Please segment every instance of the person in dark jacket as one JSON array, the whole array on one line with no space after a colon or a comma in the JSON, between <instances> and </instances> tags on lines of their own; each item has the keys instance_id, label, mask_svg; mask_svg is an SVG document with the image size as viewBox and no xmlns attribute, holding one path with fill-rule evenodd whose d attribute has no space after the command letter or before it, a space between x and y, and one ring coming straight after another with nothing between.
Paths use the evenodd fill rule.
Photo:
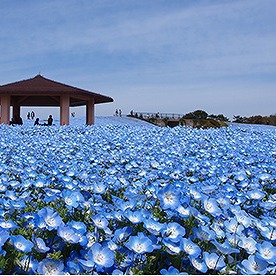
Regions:
<instances>
[{"instance_id":1,"label":"person in dark jacket","mask_svg":"<svg viewBox=\"0 0 276 276\"><path fill-rule=\"evenodd\" d=\"M39 122L39 118L36 118L35 123L34 121L34 126L39 125L40 125Z\"/></svg>"},{"instance_id":2,"label":"person in dark jacket","mask_svg":"<svg viewBox=\"0 0 276 276\"><path fill-rule=\"evenodd\" d=\"M48 122L48 126L51 126L53 124L53 120L52 115L49 115Z\"/></svg>"}]
</instances>

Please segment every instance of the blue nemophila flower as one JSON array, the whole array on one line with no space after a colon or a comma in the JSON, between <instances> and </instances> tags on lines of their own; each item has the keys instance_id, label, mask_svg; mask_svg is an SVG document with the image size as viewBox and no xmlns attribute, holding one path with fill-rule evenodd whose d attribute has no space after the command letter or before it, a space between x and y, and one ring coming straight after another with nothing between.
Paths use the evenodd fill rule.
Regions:
<instances>
[{"instance_id":1,"label":"blue nemophila flower","mask_svg":"<svg viewBox=\"0 0 276 276\"><path fill-rule=\"evenodd\" d=\"M82 246L86 246L88 243L88 239L86 235L85 236L86 230L86 226L83 222L71 221L67 223L67 226L72 228L72 231L73 229L75 233L79 238L79 244Z\"/></svg>"},{"instance_id":2,"label":"blue nemophila flower","mask_svg":"<svg viewBox=\"0 0 276 276\"><path fill-rule=\"evenodd\" d=\"M108 220L102 215L98 214L94 216L93 215L92 219L94 223L97 228L105 230L106 228L107 230L108 224Z\"/></svg>"},{"instance_id":3,"label":"blue nemophila flower","mask_svg":"<svg viewBox=\"0 0 276 276\"><path fill-rule=\"evenodd\" d=\"M124 275L124 272L118 269L114 269L112 272L112 275Z\"/></svg>"},{"instance_id":4,"label":"blue nemophila flower","mask_svg":"<svg viewBox=\"0 0 276 276\"><path fill-rule=\"evenodd\" d=\"M157 195L160 201L161 207L166 210L167 209L175 209L180 205L179 196L179 192L177 191L176 190L173 185L167 185L167 186L163 188L159 191Z\"/></svg>"},{"instance_id":5,"label":"blue nemophila flower","mask_svg":"<svg viewBox=\"0 0 276 276\"><path fill-rule=\"evenodd\" d=\"M113 240L109 240L107 243L108 248L113 251L117 250L119 247L117 244L117 242L116 244Z\"/></svg>"},{"instance_id":6,"label":"blue nemophila flower","mask_svg":"<svg viewBox=\"0 0 276 276\"><path fill-rule=\"evenodd\" d=\"M139 232L137 236L132 236L130 237L128 242L126 243L125 244L126 247L135 252L139 254L143 254L147 252L151 252L153 251L153 247L151 239L150 239L145 235L141 232Z\"/></svg>"},{"instance_id":7,"label":"blue nemophila flower","mask_svg":"<svg viewBox=\"0 0 276 276\"><path fill-rule=\"evenodd\" d=\"M95 182L93 185L94 191L95 193L100 194L104 194L107 188L105 184L101 182Z\"/></svg>"},{"instance_id":8,"label":"blue nemophila flower","mask_svg":"<svg viewBox=\"0 0 276 276\"><path fill-rule=\"evenodd\" d=\"M249 237L252 237L253 239L257 239L259 234L258 233L258 232L255 228L251 227L247 227L249 228L245 228L242 232L243 234Z\"/></svg>"},{"instance_id":9,"label":"blue nemophila flower","mask_svg":"<svg viewBox=\"0 0 276 276\"><path fill-rule=\"evenodd\" d=\"M165 237L169 238L173 241L177 241L179 237L180 238L181 238L185 235L186 231L184 227L183 227L179 224L175 222L170 222L172 223L168 223L165 228L162 229L162 235Z\"/></svg>"},{"instance_id":10,"label":"blue nemophila flower","mask_svg":"<svg viewBox=\"0 0 276 276\"><path fill-rule=\"evenodd\" d=\"M49 258L45 258L47 259L44 259L38 264L37 271L38 274L47 275L59 275L64 274L64 266L63 262L59 260L54 260Z\"/></svg>"},{"instance_id":11,"label":"blue nemophila flower","mask_svg":"<svg viewBox=\"0 0 276 276\"><path fill-rule=\"evenodd\" d=\"M114 260L115 256L113 251L108 248L107 246L105 247L99 244L100 243L95 243L92 247L90 251L92 254L92 259L95 264L99 267L110 267L114 264Z\"/></svg>"},{"instance_id":12,"label":"blue nemophila flower","mask_svg":"<svg viewBox=\"0 0 276 276\"><path fill-rule=\"evenodd\" d=\"M86 246L89 248L93 246L92 245L98 241L99 239L99 234L94 232L88 232L86 236L88 240L88 242Z\"/></svg>"},{"instance_id":13,"label":"blue nemophila flower","mask_svg":"<svg viewBox=\"0 0 276 276\"><path fill-rule=\"evenodd\" d=\"M27 252L31 252L34 245L32 242L26 239L21 235L16 235L18 236L10 236L10 241L13 246L19 251L27 253Z\"/></svg>"},{"instance_id":14,"label":"blue nemophila flower","mask_svg":"<svg viewBox=\"0 0 276 276\"><path fill-rule=\"evenodd\" d=\"M49 230L57 229L62 223L62 220L60 216L57 212L54 212L54 210L50 208L46 207L38 211L38 214L39 216L45 224L45 227Z\"/></svg>"},{"instance_id":15,"label":"blue nemophila flower","mask_svg":"<svg viewBox=\"0 0 276 276\"><path fill-rule=\"evenodd\" d=\"M64 190L62 194L64 201L68 207L73 208L79 207L78 206L79 204L77 198L74 194L75 193L69 190Z\"/></svg>"},{"instance_id":16,"label":"blue nemophila flower","mask_svg":"<svg viewBox=\"0 0 276 276\"><path fill-rule=\"evenodd\" d=\"M237 218L232 218L228 221L225 221L224 224L227 232L234 233L240 235L241 233L244 229L245 228L241 225L240 225L236 219Z\"/></svg>"},{"instance_id":17,"label":"blue nemophila flower","mask_svg":"<svg viewBox=\"0 0 276 276\"><path fill-rule=\"evenodd\" d=\"M206 273L208 269L203 259L192 257L194 256L189 256L189 258L194 268L203 273Z\"/></svg>"},{"instance_id":18,"label":"blue nemophila flower","mask_svg":"<svg viewBox=\"0 0 276 276\"><path fill-rule=\"evenodd\" d=\"M71 243L78 243L80 239L80 238L70 226L59 225L57 232L60 237L66 242Z\"/></svg>"},{"instance_id":19,"label":"blue nemophila flower","mask_svg":"<svg viewBox=\"0 0 276 276\"><path fill-rule=\"evenodd\" d=\"M32 274L32 275L36 274L36 272L38 265L38 261L31 256L31 257L26 255L19 261L19 265L22 270L23 271L18 271L22 274L26 274L27 271L27 274Z\"/></svg>"},{"instance_id":20,"label":"blue nemophila flower","mask_svg":"<svg viewBox=\"0 0 276 276\"><path fill-rule=\"evenodd\" d=\"M271 244L273 243L265 241L261 244L257 244L256 247L258 251L256 255L258 257L266 261L271 264L275 264L276 262L276 247Z\"/></svg>"},{"instance_id":21,"label":"blue nemophila flower","mask_svg":"<svg viewBox=\"0 0 276 276\"><path fill-rule=\"evenodd\" d=\"M181 217L186 218L190 217L191 213L190 206L185 207L181 205L179 206L178 206L176 210L177 210L178 213Z\"/></svg>"},{"instance_id":22,"label":"blue nemophila flower","mask_svg":"<svg viewBox=\"0 0 276 276\"><path fill-rule=\"evenodd\" d=\"M191 187L193 188L190 188L190 194L191 198L195 199L196 200L201 200L202 196L203 195L199 192L201 191L198 191L195 187Z\"/></svg>"},{"instance_id":23,"label":"blue nemophila flower","mask_svg":"<svg viewBox=\"0 0 276 276\"><path fill-rule=\"evenodd\" d=\"M215 253L213 253L203 252L203 257L206 264L209 269L216 270L220 270L227 265L225 263L222 256L219 256Z\"/></svg>"},{"instance_id":24,"label":"blue nemophila flower","mask_svg":"<svg viewBox=\"0 0 276 276\"><path fill-rule=\"evenodd\" d=\"M219 209L217 201L213 198L208 198L210 199L205 199L203 202L204 209L209 213L214 216L216 216L220 214L221 212L220 207Z\"/></svg>"},{"instance_id":25,"label":"blue nemophila flower","mask_svg":"<svg viewBox=\"0 0 276 276\"><path fill-rule=\"evenodd\" d=\"M165 239L167 238L163 239L163 243L166 247L168 252L173 255L179 255L182 250L181 246L181 242L179 241L175 241L175 242L170 239Z\"/></svg>"},{"instance_id":26,"label":"blue nemophila flower","mask_svg":"<svg viewBox=\"0 0 276 276\"><path fill-rule=\"evenodd\" d=\"M148 219L144 221L145 228L151 233L155 235L159 235L159 233L167 226L164 224L160 223L157 221L153 219Z\"/></svg>"},{"instance_id":27,"label":"blue nemophila flower","mask_svg":"<svg viewBox=\"0 0 276 276\"><path fill-rule=\"evenodd\" d=\"M8 230L10 231L15 229L19 227L11 220L6 220L8 221L2 220L0 222L0 229L2 228L4 230Z\"/></svg>"},{"instance_id":28,"label":"blue nemophila flower","mask_svg":"<svg viewBox=\"0 0 276 276\"><path fill-rule=\"evenodd\" d=\"M44 253L48 252L50 249L51 248L47 247L43 239L38 237L33 236L32 241L33 239L34 247L37 252Z\"/></svg>"},{"instance_id":29,"label":"blue nemophila flower","mask_svg":"<svg viewBox=\"0 0 276 276\"><path fill-rule=\"evenodd\" d=\"M266 274L267 270L267 262L263 260L262 260L257 257L253 255L250 255L247 260L243 260L241 263L242 266L241 267L243 274L262 274L262 275Z\"/></svg>"},{"instance_id":30,"label":"blue nemophila flower","mask_svg":"<svg viewBox=\"0 0 276 276\"><path fill-rule=\"evenodd\" d=\"M257 250L256 247L257 242L252 238L250 237L246 238L248 237L240 237L240 239L238 243L239 246L247 251L248 254L253 254Z\"/></svg>"},{"instance_id":31,"label":"blue nemophila flower","mask_svg":"<svg viewBox=\"0 0 276 276\"><path fill-rule=\"evenodd\" d=\"M8 231L4 230L0 230L0 251L2 247L8 239L9 237L10 236Z\"/></svg>"},{"instance_id":32,"label":"blue nemophila flower","mask_svg":"<svg viewBox=\"0 0 276 276\"><path fill-rule=\"evenodd\" d=\"M252 220L248 214L243 210L239 211L241 212L238 212L235 214L237 221L245 227L246 227L246 228L250 226Z\"/></svg>"},{"instance_id":33,"label":"blue nemophila flower","mask_svg":"<svg viewBox=\"0 0 276 276\"><path fill-rule=\"evenodd\" d=\"M255 189L255 190L248 191L246 195L249 199L258 200L260 200L266 196L266 193L260 190Z\"/></svg>"},{"instance_id":34,"label":"blue nemophila flower","mask_svg":"<svg viewBox=\"0 0 276 276\"><path fill-rule=\"evenodd\" d=\"M201 226L198 228L193 228L193 232L195 236L199 239L203 241L210 241L215 239L216 235L214 231L212 230L207 226Z\"/></svg>"},{"instance_id":35,"label":"blue nemophila flower","mask_svg":"<svg viewBox=\"0 0 276 276\"><path fill-rule=\"evenodd\" d=\"M225 238L225 233L223 229L222 229L218 223L213 223L210 227L216 234L217 238Z\"/></svg>"},{"instance_id":36,"label":"blue nemophila flower","mask_svg":"<svg viewBox=\"0 0 276 276\"><path fill-rule=\"evenodd\" d=\"M240 236L236 234L232 234L226 233L226 239L232 246L237 247L238 247L238 243L240 240Z\"/></svg>"},{"instance_id":37,"label":"blue nemophila flower","mask_svg":"<svg viewBox=\"0 0 276 276\"><path fill-rule=\"evenodd\" d=\"M69 274L78 275L83 274L83 270L79 263L76 263L72 261L68 261L66 264L66 268L67 272L71 273Z\"/></svg>"},{"instance_id":38,"label":"blue nemophila flower","mask_svg":"<svg viewBox=\"0 0 276 276\"><path fill-rule=\"evenodd\" d=\"M196 258L201 254L201 250L199 246L193 242L192 242L190 238L186 239L187 238L183 238L182 241L182 247L183 251L185 251L188 255L193 257Z\"/></svg>"},{"instance_id":39,"label":"blue nemophila flower","mask_svg":"<svg viewBox=\"0 0 276 276\"><path fill-rule=\"evenodd\" d=\"M143 218L143 215L141 211L140 210L136 211L132 211L128 209L128 210L125 211L125 217L129 219L128 220L134 224L136 224L142 222Z\"/></svg>"},{"instance_id":40,"label":"blue nemophila flower","mask_svg":"<svg viewBox=\"0 0 276 276\"><path fill-rule=\"evenodd\" d=\"M261 234L261 235L269 240L274 242L275 240L276 242L276 228L274 227L266 227L260 232Z\"/></svg>"},{"instance_id":41,"label":"blue nemophila flower","mask_svg":"<svg viewBox=\"0 0 276 276\"><path fill-rule=\"evenodd\" d=\"M227 240L223 243L222 244L220 243L216 240L214 240L213 242L212 240L212 245L213 243L216 247L221 253L226 255L234 253L239 253L240 251L239 249L235 248L233 248L229 242Z\"/></svg>"},{"instance_id":42,"label":"blue nemophila flower","mask_svg":"<svg viewBox=\"0 0 276 276\"><path fill-rule=\"evenodd\" d=\"M118 203L118 207L123 211L126 211L128 209L133 209L133 208L136 204L135 200L133 199L128 200L130 201L121 201L121 199Z\"/></svg>"},{"instance_id":43,"label":"blue nemophila flower","mask_svg":"<svg viewBox=\"0 0 276 276\"><path fill-rule=\"evenodd\" d=\"M85 223L77 221L71 220L73 221L68 222L67 225L71 227L76 231L82 234L86 233L86 228L87 228L85 224Z\"/></svg>"},{"instance_id":44,"label":"blue nemophila flower","mask_svg":"<svg viewBox=\"0 0 276 276\"><path fill-rule=\"evenodd\" d=\"M112 251L107 247L105 247L98 243L94 243L88 252L87 255L87 259L85 260L80 259L79 261L84 268L89 271L95 267L96 267L98 271L102 271L103 268L108 268L112 266L113 266L115 256L113 251Z\"/></svg>"},{"instance_id":45,"label":"blue nemophila flower","mask_svg":"<svg viewBox=\"0 0 276 276\"><path fill-rule=\"evenodd\" d=\"M124 242L131 234L133 232L133 228L132 228L128 226L125 227L116 229L114 233L114 239L115 241L121 243L119 242Z\"/></svg>"},{"instance_id":46,"label":"blue nemophila flower","mask_svg":"<svg viewBox=\"0 0 276 276\"><path fill-rule=\"evenodd\" d=\"M161 269L160 272L161 275L176 275L180 274L179 270L172 266L170 266L167 271L167 269Z\"/></svg>"}]
</instances>

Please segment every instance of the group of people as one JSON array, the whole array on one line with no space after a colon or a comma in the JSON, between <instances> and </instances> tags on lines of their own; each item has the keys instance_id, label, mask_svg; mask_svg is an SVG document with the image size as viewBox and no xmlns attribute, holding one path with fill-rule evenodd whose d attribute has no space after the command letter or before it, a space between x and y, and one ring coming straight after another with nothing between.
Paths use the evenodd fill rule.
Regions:
<instances>
[{"instance_id":1,"label":"group of people","mask_svg":"<svg viewBox=\"0 0 276 276\"><path fill-rule=\"evenodd\" d=\"M120 109L118 110L117 108L115 111L115 116L117 116L121 117L122 115L122 110Z\"/></svg>"},{"instance_id":2,"label":"group of people","mask_svg":"<svg viewBox=\"0 0 276 276\"><path fill-rule=\"evenodd\" d=\"M27 118L28 120L32 119L32 121L35 117L35 115L34 111L29 112L27 114Z\"/></svg>"},{"instance_id":3,"label":"group of people","mask_svg":"<svg viewBox=\"0 0 276 276\"><path fill-rule=\"evenodd\" d=\"M18 115L16 115L11 119L10 124L14 126L15 125L23 125L23 121L21 117Z\"/></svg>"},{"instance_id":4,"label":"group of people","mask_svg":"<svg viewBox=\"0 0 276 276\"><path fill-rule=\"evenodd\" d=\"M52 115L49 115L48 120L47 118L47 123L41 124L39 122L39 118L36 118L35 123L34 121L34 126L39 125L47 126L51 126L53 123L53 119Z\"/></svg>"},{"instance_id":5,"label":"group of people","mask_svg":"<svg viewBox=\"0 0 276 276\"><path fill-rule=\"evenodd\" d=\"M42 124L40 124L39 119L40 118L36 118L35 123L34 121L34 126L39 125L48 126L52 126L53 124L53 119L52 115L48 115L50 116L48 117L47 122L46 122ZM17 125L23 125L23 121L21 117L19 115L15 115L11 120L10 123L12 126ZM29 120L28 116L33 119L35 117L32 117L32 113L28 112L27 117Z\"/></svg>"}]
</instances>

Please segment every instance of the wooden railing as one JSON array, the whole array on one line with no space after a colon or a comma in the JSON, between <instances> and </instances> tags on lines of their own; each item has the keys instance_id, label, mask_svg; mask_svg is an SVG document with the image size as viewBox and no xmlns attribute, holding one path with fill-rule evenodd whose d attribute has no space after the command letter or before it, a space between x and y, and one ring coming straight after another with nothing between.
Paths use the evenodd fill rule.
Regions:
<instances>
[{"instance_id":1,"label":"wooden railing","mask_svg":"<svg viewBox=\"0 0 276 276\"><path fill-rule=\"evenodd\" d=\"M184 115L185 114L173 113L165 113L155 112L157 113L149 112L145 112L131 111L130 114L130 116L144 118L144 119L153 118L164 118L175 119L179 119L183 117Z\"/></svg>"}]
</instances>

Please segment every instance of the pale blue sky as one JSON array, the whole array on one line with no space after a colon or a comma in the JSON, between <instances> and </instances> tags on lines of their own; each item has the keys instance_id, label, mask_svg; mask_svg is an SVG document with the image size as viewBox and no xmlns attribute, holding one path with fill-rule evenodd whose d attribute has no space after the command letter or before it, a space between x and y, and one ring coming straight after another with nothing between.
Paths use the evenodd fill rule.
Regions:
<instances>
[{"instance_id":1,"label":"pale blue sky","mask_svg":"<svg viewBox=\"0 0 276 276\"><path fill-rule=\"evenodd\" d=\"M245 116L261 114L268 115L276 113L276 0L241 0L237 1L179 0L53 0L42 1L38 0L0 0L0 84L31 78L40 73L47 78L113 97L115 102L96 106L96 115L112 115L116 108L121 108L125 114L132 110L141 111L187 113L200 108L214 114L222 113L230 117L239 114Z\"/></svg>"}]
</instances>

